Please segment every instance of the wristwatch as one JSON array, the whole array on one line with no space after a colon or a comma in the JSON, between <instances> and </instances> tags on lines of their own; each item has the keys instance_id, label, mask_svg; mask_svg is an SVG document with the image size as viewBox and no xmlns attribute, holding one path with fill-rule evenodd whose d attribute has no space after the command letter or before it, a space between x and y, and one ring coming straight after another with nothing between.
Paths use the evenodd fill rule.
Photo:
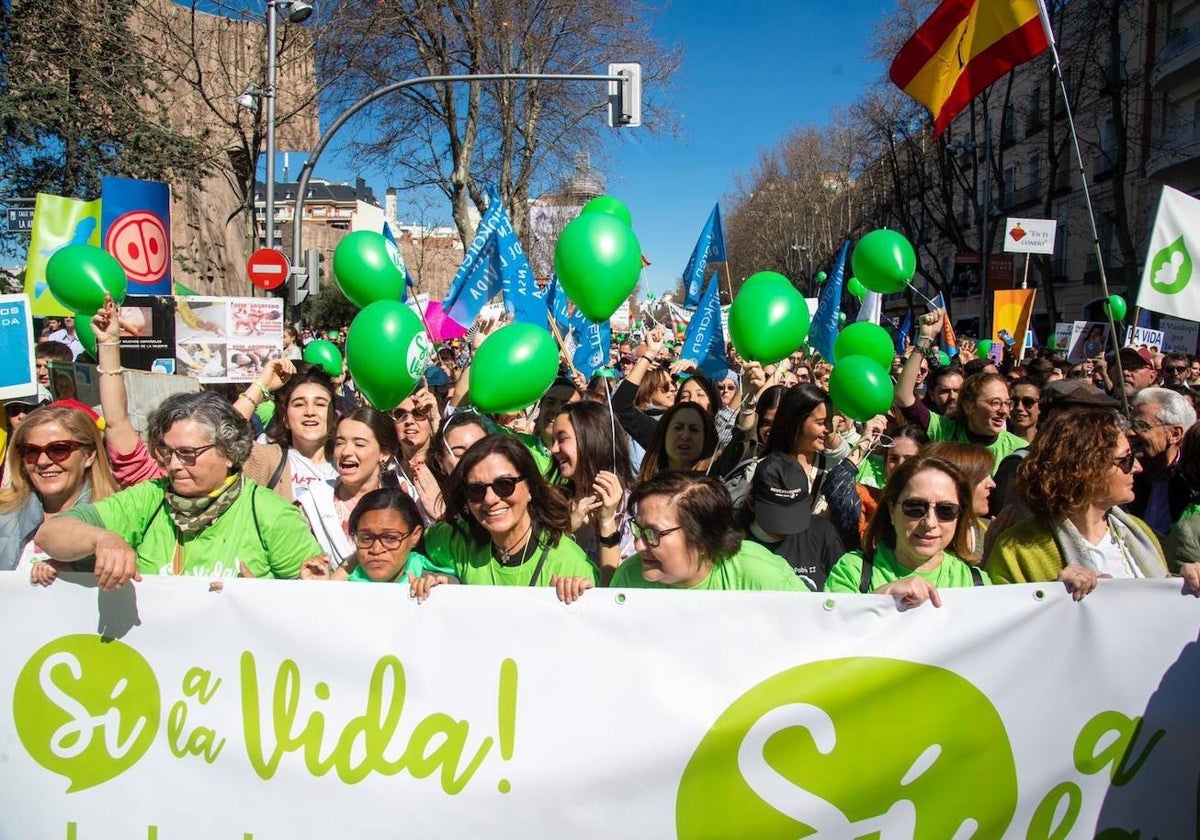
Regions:
<instances>
[{"instance_id":1,"label":"wristwatch","mask_svg":"<svg viewBox=\"0 0 1200 840\"><path fill-rule=\"evenodd\" d=\"M615 547L620 545L621 541L621 534L619 529L614 531L611 535L605 536L597 535L597 541L600 546L605 547Z\"/></svg>"}]
</instances>

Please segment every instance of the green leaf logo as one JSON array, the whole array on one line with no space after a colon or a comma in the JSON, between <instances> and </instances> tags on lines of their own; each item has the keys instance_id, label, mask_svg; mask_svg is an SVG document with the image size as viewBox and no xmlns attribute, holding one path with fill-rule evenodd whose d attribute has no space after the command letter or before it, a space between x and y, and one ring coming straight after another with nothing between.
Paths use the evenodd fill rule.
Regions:
<instances>
[{"instance_id":1,"label":"green leaf logo","mask_svg":"<svg viewBox=\"0 0 1200 840\"><path fill-rule=\"evenodd\" d=\"M29 755L43 767L70 780L69 793L104 783L133 766L152 744L160 722L161 699L157 680L148 663L137 651L122 642L91 635L71 635L58 638L39 649L24 666L14 688L13 713L18 736Z\"/></svg>"},{"instance_id":2,"label":"green leaf logo","mask_svg":"<svg viewBox=\"0 0 1200 840\"><path fill-rule=\"evenodd\" d=\"M964 678L939 667L889 659L863 657L815 662L784 671L755 686L731 704L703 738L684 771L677 796L676 825L678 840L718 837L795 838L814 834L824 837L879 837L885 821L894 829L881 835L931 840L968 836L980 840L1003 838L1017 807L1017 778L1011 747L1003 722L988 698Z\"/></svg>"},{"instance_id":3,"label":"green leaf logo","mask_svg":"<svg viewBox=\"0 0 1200 840\"><path fill-rule=\"evenodd\" d=\"M1151 264L1150 282L1151 288L1162 294L1173 295L1185 288L1190 280L1192 271L1192 260L1181 235L1175 242L1159 251L1154 257Z\"/></svg>"}]
</instances>

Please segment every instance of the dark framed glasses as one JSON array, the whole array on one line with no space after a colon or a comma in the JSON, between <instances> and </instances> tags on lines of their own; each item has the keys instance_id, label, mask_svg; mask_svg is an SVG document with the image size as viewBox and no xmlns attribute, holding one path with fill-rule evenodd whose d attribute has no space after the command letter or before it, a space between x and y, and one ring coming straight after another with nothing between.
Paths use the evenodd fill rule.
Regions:
<instances>
[{"instance_id":1,"label":"dark framed glasses","mask_svg":"<svg viewBox=\"0 0 1200 840\"><path fill-rule=\"evenodd\" d=\"M1113 463L1122 473L1127 474L1131 473L1134 467L1136 460L1135 455L1131 450L1128 454L1120 458L1114 459Z\"/></svg>"},{"instance_id":2,"label":"dark framed glasses","mask_svg":"<svg viewBox=\"0 0 1200 840\"><path fill-rule=\"evenodd\" d=\"M174 449L167 447L156 447L153 452L155 459L164 466L168 465L173 457L177 458L183 466L194 466L198 458L206 451L215 448L215 443L200 447L183 447Z\"/></svg>"},{"instance_id":3,"label":"dark framed glasses","mask_svg":"<svg viewBox=\"0 0 1200 840\"><path fill-rule=\"evenodd\" d=\"M506 499L512 496L518 483L525 481L525 477L502 476L489 483L467 483L466 488L466 497L468 502L477 504L483 502L490 487L499 499Z\"/></svg>"},{"instance_id":4,"label":"dark framed glasses","mask_svg":"<svg viewBox=\"0 0 1200 840\"><path fill-rule=\"evenodd\" d=\"M658 547L662 537L679 529L683 526L676 526L664 529L657 529L652 526L644 526L632 521L631 526L632 533L635 539L639 539L645 542L650 547Z\"/></svg>"},{"instance_id":5,"label":"dark framed glasses","mask_svg":"<svg viewBox=\"0 0 1200 840\"><path fill-rule=\"evenodd\" d=\"M410 410L397 409L393 411L392 415L394 420L403 422L411 417L413 420L424 421L430 419L430 410L426 407L422 406Z\"/></svg>"},{"instance_id":6,"label":"dark framed glasses","mask_svg":"<svg viewBox=\"0 0 1200 840\"><path fill-rule=\"evenodd\" d=\"M399 548L405 538L410 536L412 531L401 533L389 532L377 534L357 530L353 535L355 545L360 549L368 549L377 542L381 543L386 550L393 550Z\"/></svg>"},{"instance_id":7,"label":"dark framed glasses","mask_svg":"<svg viewBox=\"0 0 1200 840\"><path fill-rule=\"evenodd\" d=\"M62 441L54 441L42 446L27 443L20 446L20 455L23 462L27 465L32 466L36 464L43 453L55 464L60 464L70 458L73 453L80 449L91 448L90 444L72 440L64 440Z\"/></svg>"},{"instance_id":8,"label":"dark framed glasses","mask_svg":"<svg viewBox=\"0 0 1200 840\"><path fill-rule=\"evenodd\" d=\"M900 503L901 510L906 517L913 520L922 520L927 517L931 507L938 522L943 523L955 522L959 516L962 508L958 503L946 502L933 503L926 500L909 498Z\"/></svg>"}]
</instances>

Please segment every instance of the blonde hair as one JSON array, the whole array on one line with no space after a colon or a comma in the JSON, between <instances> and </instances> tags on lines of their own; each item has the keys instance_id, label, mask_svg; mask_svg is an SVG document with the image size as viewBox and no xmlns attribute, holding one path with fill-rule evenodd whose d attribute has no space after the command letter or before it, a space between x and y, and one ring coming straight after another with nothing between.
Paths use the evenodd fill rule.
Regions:
<instances>
[{"instance_id":1,"label":"blonde hair","mask_svg":"<svg viewBox=\"0 0 1200 840\"><path fill-rule=\"evenodd\" d=\"M48 405L30 412L18 426L9 442L8 463L11 486L0 491L0 515L22 509L34 491L26 466L20 454L32 431L37 427L51 423L57 423L67 430L71 439L84 444L96 453L88 475L91 486L91 501L98 501L116 492L119 488L112 473L101 433L94 419L83 411L66 406Z\"/></svg>"}]
</instances>

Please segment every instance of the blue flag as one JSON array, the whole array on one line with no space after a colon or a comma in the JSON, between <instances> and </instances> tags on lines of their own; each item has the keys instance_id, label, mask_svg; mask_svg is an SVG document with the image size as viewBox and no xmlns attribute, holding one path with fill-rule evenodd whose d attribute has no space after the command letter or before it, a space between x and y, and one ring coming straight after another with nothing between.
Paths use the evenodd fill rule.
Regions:
<instances>
[{"instance_id":1,"label":"blue flag","mask_svg":"<svg viewBox=\"0 0 1200 840\"><path fill-rule=\"evenodd\" d=\"M680 358L696 362L698 369L715 382L721 381L728 373L725 339L722 326L717 275L715 271L704 290L699 307L689 322L684 338Z\"/></svg>"},{"instance_id":2,"label":"blue flag","mask_svg":"<svg viewBox=\"0 0 1200 840\"><path fill-rule=\"evenodd\" d=\"M505 211L500 207L500 219L496 227L494 237L497 244L496 252L501 276L501 289L506 309L516 322L532 324L548 330L547 309L543 294L537 287L534 273Z\"/></svg>"},{"instance_id":3,"label":"blue flag","mask_svg":"<svg viewBox=\"0 0 1200 840\"><path fill-rule=\"evenodd\" d=\"M906 312L905 316L895 334L895 347L897 355L902 356L906 348L905 343L911 331L912 323L912 311L910 307Z\"/></svg>"},{"instance_id":4,"label":"blue flag","mask_svg":"<svg viewBox=\"0 0 1200 840\"><path fill-rule=\"evenodd\" d=\"M566 336L570 331L572 324L572 319L568 309L568 298L558 281L557 275L552 272L545 294L545 302L547 311L562 335Z\"/></svg>"},{"instance_id":5,"label":"blue flag","mask_svg":"<svg viewBox=\"0 0 1200 840\"><path fill-rule=\"evenodd\" d=\"M712 210L696 244L683 275L685 288L684 307L690 309L699 306L709 262L725 262L726 252L719 206L717 203Z\"/></svg>"},{"instance_id":6,"label":"blue flag","mask_svg":"<svg viewBox=\"0 0 1200 840\"><path fill-rule=\"evenodd\" d=\"M850 242L848 238L843 245L832 273L829 276L821 295L809 335L809 344L820 353L826 361L834 362L833 348L839 331L839 319L846 259L848 254Z\"/></svg>"},{"instance_id":7,"label":"blue flag","mask_svg":"<svg viewBox=\"0 0 1200 840\"><path fill-rule=\"evenodd\" d=\"M610 359L611 341L610 321L597 323L589 320L577 309L572 317L572 330L577 346L572 358L572 365L589 379L595 374L596 370L607 365Z\"/></svg>"},{"instance_id":8,"label":"blue flag","mask_svg":"<svg viewBox=\"0 0 1200 840\"><path fill-rule=\"evenodd\" d=\"M398 243L387 221L383 223L382 233L386 242L387 253L396 267L405 278L405 284L401 291L401 303L406 301L408 287L414 286L411 276L408 272Z\"/></svg>"}]
</instances>

